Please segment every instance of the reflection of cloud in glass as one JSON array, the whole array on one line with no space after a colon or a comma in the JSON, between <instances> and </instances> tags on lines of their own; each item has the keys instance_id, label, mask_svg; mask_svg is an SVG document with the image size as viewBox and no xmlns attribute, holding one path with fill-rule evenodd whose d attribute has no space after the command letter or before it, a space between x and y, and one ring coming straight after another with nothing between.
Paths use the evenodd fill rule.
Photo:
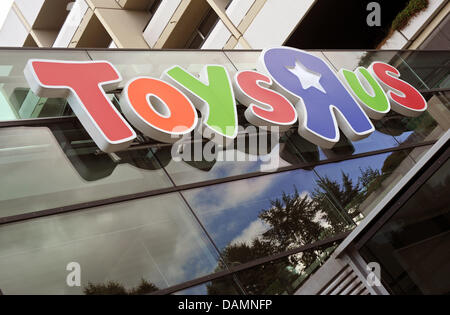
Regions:
<instances>
[{"instance_id":1,"label":"reflection of cloud in glass","mask_svg":"<svg viewBox=\"0 0 450 315\"><path fill-rule=\"evenodd\" d=\"M252 241L257 238L262 234L267 231L270 227L261 220L259 219L258 219L252 222L251 222L249 226L243 230L241 234L231 241L230 244L239 244L243 243L249 245L251 245Z\"/></svg>"},{"instance_id":2,"label":"reflection of cloud in glass","mask_svg":"<svg viewBox=\"0 0 450 315\"><path fill-rule=\"evenodd\" d=\"M317 179L312 171L300 170L260 177L188 191L183 193L194 210L197 214L216 243L221 248L223 248L232 242L238 239L247 240L251 235L256 236L258 232L265 232L261 226L254 222L258 220L258 215L264 210L272 208L271 201L282 196L282 192L290 193L294 193L294 184L301 192L302 196L308 195L316 186L315 182Z\"/></svg>"},{"instance_id":3,"label":"reflection of cloud in glass","mask_svg":"<svg viewBox=\"0 0 450 315\"><path fill-rule=\"evenodd\" d=\"M94 210L51 217L28 222L3 226L0 230L0 270L8 270L8 273L0 273L0 285L5 294L32 293L48 294L81 293L82 288L69 288L65 281L68 273L65 269L68 263L72 261L80 263L82 284L93 283L104 283L110 280L116 281L128 288L138 285L142 278L162 288L202 276L215 270L217 264L215 255L201 236L199 228L189 215L189 211L175 193L174 194L100 207Z\"/></svg>"},{"instance_id":4,"label":"reflection of cloud in glass","mask_svg":"<svg viewBox=\"0 0 450 315\"><path fill-rule=\"evenodd\" d=\"M9 216L34 211L44 210L78 203L107 198L170 186L170 182L162 170L145 170L137 168L129 164L121 164L116 166L112 174L100 180L89 182L82 178L66 156L49 128L45 127L14 127L0 129L0 139L3 149L0 155L0 188L0 210L1 216Z\"/></svg>"},{"instance_id":5,"label":"reflection of cloud in glass","mask_svg":"<svg viewBox=\"0 0 450 315\"><path fill-rule=\"evenodd\" d=\"M251 180L251 185L249 181L239 181L229 184L221 185L219 189L213 189L199 190L194 196L195 209L199 212L202 213L227 209L232 209L244 203L248 203L250 200L258 198L258 196L264 195L266 191L273 185L273 182L267 178L263 177L259 177Z\"/></svg>"},{"instance_id":6,"label":"reflection of cloud in glass","mask_svg":"<svg viewBox=\"0 0 450 315\"><path fill-rule=\"evenodd\" d=\"M267 156L256 156L257 161L253 161L250 159L254 159L254 155L247 154L237 150L228 150L227 153L235 157L236 161L216 161L211 169L206 172L199 170L183 161L180 162L170 161L166 168L168 172L177 185L181 185L195 182L232 176L256 172L260 172L263 165L269 165L269 163L266 159ZM279 167L289 166L291 164L279 157Z\"/></svg>"},{"instance_id":7,"label":"reflection of cloud in glass","mask_svg":"<svg viewBox=\"0 0 450 315\"><path fill-rule=\"evenodd\" d=\"M361 175L361 170L370 167L374 169L381 169L386 159L391 153L381 154L358 159L356 164L354 160L349 160L331 164L327 164L315 167L315 168L319 175L326 177L332 180L336 180L340 182L342 179L342 172L349 174L351 179L356 183Z\"/></svg>"}]
</instances>

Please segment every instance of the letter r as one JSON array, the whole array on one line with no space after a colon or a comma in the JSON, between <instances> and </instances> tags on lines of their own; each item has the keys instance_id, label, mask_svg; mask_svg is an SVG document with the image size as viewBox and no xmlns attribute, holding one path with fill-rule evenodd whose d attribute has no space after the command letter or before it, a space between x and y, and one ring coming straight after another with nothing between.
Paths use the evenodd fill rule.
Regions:
<instances>
[{"instance_id":1,"label":"letter r","mask_svg":"<svg viewBox=\"0 0 450 315\"><path fill-rule=\"evenodd\" d=\"M59 97L66 98L73 111L94 141L101 150L107 152L112 152L127 148L136 137L136 134L107 97L104 90L114 89L122 79L118 71L108 61L90 61L86 62L39 60L29 60L24 72L32 91L39 96L53 98Z\"/></svg>"},{"instance_id":2,"label":"letter r","mask_svg":"<svg viewBox=\"0 0 450 315\"><path fill-rule=\"evenodd\" d=\"M368 136L374 131L374 127L365 113L339 80L335 73L325 61L318 57L298 49L286 47L279 47L263 51L260 59L263 70L271 75L274 81L275 89L283 93L297 108L299 119L299 134L309 141L324 148L332 148L339 140L340 134L339 127L349 139L353 141L359 140Z\"/></svg>"}]
</instances>

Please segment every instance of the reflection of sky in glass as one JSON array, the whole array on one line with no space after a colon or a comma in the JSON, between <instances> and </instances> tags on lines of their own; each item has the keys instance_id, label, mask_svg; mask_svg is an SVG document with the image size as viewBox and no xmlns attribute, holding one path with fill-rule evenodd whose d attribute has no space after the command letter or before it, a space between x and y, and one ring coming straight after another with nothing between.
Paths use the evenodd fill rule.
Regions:
<instances>
[{"instance_id":1,"label":"reflection of sky in glass","mask_svg":"<svg viewBox=\"0 0 450 315\"><path fill-rule=\"evenodd\" d=\"M216 161L210 162L211 168L210 170L202 170L190 165L184 161L176 162L171 160L167 166L165 167L171 177L177 185L181 185L195 182L227 177L256 172L261 172L263 166L268 166L270 162L265 159L269 156L256 156L250 157L250 155L236 150L227 150L228 153L235 157L235 160L231 161ZM280 158L278 166L279 167L289 166L291 164ZM197 165L200 166L207 164L198 161ZM257 161L250 160L255 157ZM275 149L272 154L277 154Z\"/></svg>"},{"instance_id":2,"label":"reflection of sky in glass","mask_svg":"<svg viewBox=\"0 0 450 315\"><path fill-rule=\"evenodd\" d=\"M375 130L369 137L356 141L350 142L354 149L354 151L350 154L357 154L362 153L389 148L396 147L398 146L398 142L394 138L394 137L388 134ZM320 159L323 160L327 158L325 153L320 148ZM336 147L339 148L340 144L336 144ZM342 131L340 136L343 137Z\"/></svg>"},{"instance_id":3,"label":"reflection of sky in glass","mask_svg":"<svg viewBox=\"0 0 450 315\"><path fill-rule=\"evenodd\" d=\"M69 262L77 262L81 265L82 285L86 286L87 282L104 283L111 280L116 281L128 288L137 286L143 278L162 289L215 271L217 266L217 256L180 198L175 194L171 194L101 207L91 210L4 226L0 230L0 270L8 270L8 273L0 273L1 287L5 294L18 294L37 293L44 294L81 293L81 288L67 286L65 280L67 275L66 266Z\"/></svg>"},{"instance_id":4,"label":"reflection of sky in glass","mask_svg":"<svg viewBox=\"0 0 450 315\"><path fill-rule=\"evenodd\" d=\"M371 211L376 203L376 200L380 200L390 188L414 162L405 152L400 151L400 152L389 153L370 156L353 160L348 160L333 164L320 165L315 168L317 174L323 178L327 177L330 181L335 181L341 185L343 184L342 171L349 176L352 182L354 187L357 185L363 170L370 168L373 170L378 170L380 174L383 174L382 169L387 158L393 154L400 154L400 156L396 156L394 160L401 159L401 166L393 165L389 166L395 166L396 170L386 178L383 178L383 185L379 186L375 191L365 198L360 205L360 211L365 215ZM341 208L347 208L348 204L341 204ZM359 190L366 188L360 186ZM392 165L393 160L389 161Z\"/></svg>"},{"instance_id":5,"label":"reflection of sky in glass","mask_svg":"<svg viewBox=\"0 0 450 315\"><path fill-rule=\"evenodd\" d=\"M211 283L211 282L206 283L183 290L175 293L175 295L207 295L208 291L207 287L212 284L219 284L217 283L223 284L227 291L228 292L217 292L220 294L228 294L226 295L233 294L239 294L237 290L236 289L236 285L233 285L233 281L231 277L225 277L227 278L222 278L215 280ZM217 290L217 285L216 288Z\"/></svg>"},{"instance_id":6,"label":"reflection of sky in glass","mask_svg":"<svg viewBox=\"0 0 450 315\"><path fill-rule=\"evenodd\" d=\"M321 165L314 168L320 176L324 177L341 182L342 178L342 172L349 174L354 184L356 184L360 175L361 175L361 171L369 167L375 170L381 170L382 167L386 159L392 153L386 153L352 160L348 160L336 163Z\"/></svg>"},{"instance_id":7,"label":"reflection of sky in glass","mask_svg":"<svg viewBox=\"0 0 450 315\"><path fill-rule=\"evenodd\" d=\"M402 143L406 141L409 137L415 133L414 131L406 131L399 135L396 135L395 138L399 143Z\"/></svg>"},{"instance_id":8,"label":"reflection of sky in glass","mask_svg":"<svg viewBox=\"0 0 450 315\"><path fill-rule=\"evenodd\" d=\"M207 284L204 284L197 286L186 289L175 293L174 295L206 295L207 293Z\"/></svg>"},{"instance_id":9,"label":"reflection of sky in glass","mask_svg":"<svg viewBox=\"0 0 450 315\"><path fill-rule=\"evenodd\" d=\"M220 249L222 249L231 243L239 242L247 242L265 232L269 228L257 218L260 212L271 207L270 201L282 196L283 191L292 195L295 184L300 194L312 192L316 186L315 182L317 178L312 171L297 170L290 172L286 172L274 175L260 177L188 191L183 193L186 198Z\"/></svg>"},{"instance_id":10,"label":"reflection of sky in glass","mask_svg":"<svg viewBox=\"0 0 450 315\"><path fill-rule=\"evenodd\" d=\"M183 161L177 162L171 160L165 168L177 185L181 185L201 181L227 177L249 173L260 172L262 167L268 165L267 156L256 156L256 161L251 160L250 155L236 150L227 150L231 155L236 157L236 161L216 161L210 162L211 169L207 170L201 170ZM344 145L350 148L353 146L354 151L344 153L347 154L357 154L393 147L397 147L399 143L395 140L393 136L377 130L367 138L354 142L350 142L350 145L340 143L336 145L336 152L339 152L339 148ZM322 149L319 149L320 160L325 160L340 154L338 153L329 152L325 153ZM289 162L280 157L278 167L282 167L292 165L292 163L301 163L293 160ZM289 149L288 144L282 143L279 149L283 152L287 152L286 149ZM202 167L207 163L198 162L196 167ZM273 149L272 156L279 154ZM291 136L291 140L295 146L295 141ZM299 148L303 148L301 144L298 144Z\"/></svg>"}]
</instances>

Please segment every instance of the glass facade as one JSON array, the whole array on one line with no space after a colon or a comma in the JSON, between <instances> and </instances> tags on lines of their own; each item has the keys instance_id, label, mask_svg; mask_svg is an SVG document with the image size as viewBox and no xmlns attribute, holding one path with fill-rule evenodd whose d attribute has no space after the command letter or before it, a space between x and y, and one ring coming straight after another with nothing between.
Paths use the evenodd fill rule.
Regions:
<instances>
[{"instance_id":1,"label":"glass facade","mask_svg":"<svg viewBox=\"0 0 450 315\"><path fill-rule=\"evenodd\" d=\"M425 294L430 295L443 294L448 295L450 291L450 268L448 263L450 243L450 201L448 190L450 183L450 160L447 160L412 196L364 245L360 252L367 261L379 261L381 266L381 277L386 288L393 294Z\"/></svg>"},{"instance_id":2,"label":"glass facade","mask_svg":"<svg viewBox=\"0 0 450 315\"><path fill-rule=\"evenodd\" d=\"M239 122L246 128L238 137L250 141L269 141L269 149L255 152L238 146L237 140L227 148L226 155L195 161L189 159L173 160L173 146L157 142L140 134L129 149L109 154L100 151L76 118L65 100L39 98L30 91L22 72L28 59L85 60L109 60L123 76L122 86L108 95L118 108L121 89L129 79L139 76L160 77L163 71L176 64L196 75L205 64L224 65L232 77L238 70L256 69L260 51L167 51L1 50L0 59L0 271L0 290L5 294L131 294L154 293L185 294L291 294L324 262L338 244L375 206L450 126L449 52L372 51L317 51L313 53L329 62L335 69L368 66L374 59L397 66L403 78L422 92L428 104L427 112L416 118L408 118L392 112L374 123L377 131L361 141L351 142L344 135L334 149L322 149L300 137L296 125L272 142L272 133L263 139L264 131L252 127L245 121L243 105L238 105ZM81 266L81 286L68 286L66 279L70 271L66 268L72 262ZM209 144L200 138L190 142L192 155L198 147L202 150Z\"/></svg>"},{"instance_id":3,"label":"glass facade","mask_svg":"<svg viewBox=\"0 0 450 315\"><path fill-rule=\"evenodd\" d=\"M84 211L46 217L2 226L0 233L2 270L10 270L1 274L4 294L70 294L83 293L80 287L68 287L65 280L65 266L70 262L77 262L81 267L85 280L97 286L114 282L129 290L139 286L143 279L157 289L168 287L215 271L218 264L218 256L178 194L167 194L160 196L97 207Z\"/></svg>"}]
</instances>

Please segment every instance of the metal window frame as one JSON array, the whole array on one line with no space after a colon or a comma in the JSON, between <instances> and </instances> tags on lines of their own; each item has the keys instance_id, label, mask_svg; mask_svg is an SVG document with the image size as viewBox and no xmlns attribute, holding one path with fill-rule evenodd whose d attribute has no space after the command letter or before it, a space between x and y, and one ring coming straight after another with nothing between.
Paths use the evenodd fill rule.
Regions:
<instances>
[{"instance_id":1,"label":"metal window frame","mask_svg":"<svg viewBox=\"0 0 450 315\"><path fill-rule=\"evenodd\" d=\"M268 263L274 262L282 259L308 250L312 250L341 241L351 233L349 232L343 232L332 237L293 249L270 256L261 258L229 268L229 270L217 272L203 277L198 278L173 286L148 294L151 295L165 295L174 293L200 285L211 281L221 279L252 268Z\"/></svg>"},{"instance_id":2,"label":"metal window frame","mask_svg":"<svg viewBox=\"0 0 450 315\"><path fill-rule=\"evenodd\" d=\"M9 224L54 215L66 213L74 211L94 209L98 206L106 205L164 194L177 192L182 196L182 192L187 190L226 183L234 181L247 179L306 168L369 156L431 145L437 142L433 140L412 144L400 145L396 147L377 150L349 156L343 156L312 163L302 163L281 168L274 172L258 172L233 176L178 186L171 187L88 202L12 216L0 218L0 225ZM228 270L215 273L173 286L153 293L157 295L162 294L169 294L203 284L210 281L236 275L236 273L267 263L276 261L307 250L311 250L346 239L354 232L345 232L330 238L271 256L258 259L233 267L228 267ZM19 126L31 126L65 122L76 120L75 116L64 117L42 118L11 121L0 121L0 128ZM54 48L50 50L75 51L85 51L90 59L89 51L102 51L106 52L123 51L192 51L192 49L112 49L96 48L92 49L78 48ZM253 51L258 52L262 50L248 50L244 49L232 50L208 49L201 52L222 52L230 60L226 52L246 52ZM22 48L12 47L2 47L2 50L16 50L45 51L50 49L33 47ZM446 92L450 89L428 89L420 92L426 94ZM363 51L360 49L332 49L328 50L308 50L321 52L332 51ZM384 50L387 52L391 51L398 52L417 52L417 50ZM446 50L434 50L429 52L449 52ZM363 50L367 52L378 52L378 50ZM217 248L214 242L210 239L211 243ZM185 203L189 206L188 202L184 199ZM196 217L201 226L201 221ZM210 237L206 230L206 236ZM195 214L190 207L191 212Z\"/></svg>"},{"instance_id":3,"label":"metal window frame","mask_svg":"<svg viewBox=\"0 0 450 315\"><path fill-rule=\"evenodd\" d=\"M450 157L450 149L448 146L447 148L443 148L435 154L437 155L436 159L433 158L424 165L420 170L410 181L408 186L403 188L391 203L386 212L370 226L364 234L358 240L355 244L355 248L359 250L366 244L368 240L374 236L384 225L389 220L407 203L410 199L435 173Z\"/></svg>"},{"instance_id":4,"label":"metal window frame","mask_svg":"<svg viewBox=\"0 0 450 315\"><path fill-rule=\"evenodd\" d=\"M381 212L377 213L368 223L364 222L367 225L358 233L351 232L348 238L340 245L336 251L337 255L348 262L354 270L358 272L358 276L363 280L368 276L369 272L364 267L368 262L360 253L361 250L374 235L396 214L425 183L450 159L450 147L448 147L449 137L450 131L447 131L444 140L434 146L417 164L421 166L415 170L414 168L405 177L409 179L405 185L400 182L397 186L392 189L397 193L392 195L392 199L383 207ZM373 294L380 295L390 295L389 286L386 286L382 277L380 286L376 287L371 287L366 284L366 288ZM343 252L341 248L345 248ZM381 268L384 268L381 263ZM384 199L388 198L387 195Z\"/></svg>"},{"instance_id":5,"label":"metal window frame","mask_svg":"<svg viewBox=\"0 0 450 315\"><path fill-rule=\"evenodd\" d=\"M403 205L416 190L434 173L439 164L433 164L435 168L427 167L432 163L442 163L442 159L447 159L450 153L449 150L445 145L450 141L450 130L447 130L444 134L416 163L411 169L391 190L378 204L376 207L340 245L336 250L337 257L344 254L346 250L352 247L352 244L356 244L356 249L361 248L365 240L374 235L381 225L387 220L386 218L392 216L396 209ZM387 208L390 209L389 214L382 210ZM381 217L385 220L379 221ZM404 194L408 191L408 195ZM435 162L434 156L437 160Z\"/></svg>"},{"instance_id":6,"label":"metal window frame","mask_svg":"<svg viewBox=\"0 0 450 315\"><path fill-rule=\"evenodd\" d=\"M34 219L59 214L82 210L89 211L95 207L107 205L165 194L177 192L181 192L193 189L222 184L240 180L250 179L263 176L270 175L323 165L366 157L370 156L416 148L426 146L432 145L437 141L433 140L414 144L405 144L395 147L366 152L349 156L342 156L316 162L303 163L280 168L274 172L256 172L203 181L188 184L180 185L130 194L98 200L64 206L4 217L0 218L0 226L5 224L16 223L22 221Z\"/></svg>"}]
</instances>

